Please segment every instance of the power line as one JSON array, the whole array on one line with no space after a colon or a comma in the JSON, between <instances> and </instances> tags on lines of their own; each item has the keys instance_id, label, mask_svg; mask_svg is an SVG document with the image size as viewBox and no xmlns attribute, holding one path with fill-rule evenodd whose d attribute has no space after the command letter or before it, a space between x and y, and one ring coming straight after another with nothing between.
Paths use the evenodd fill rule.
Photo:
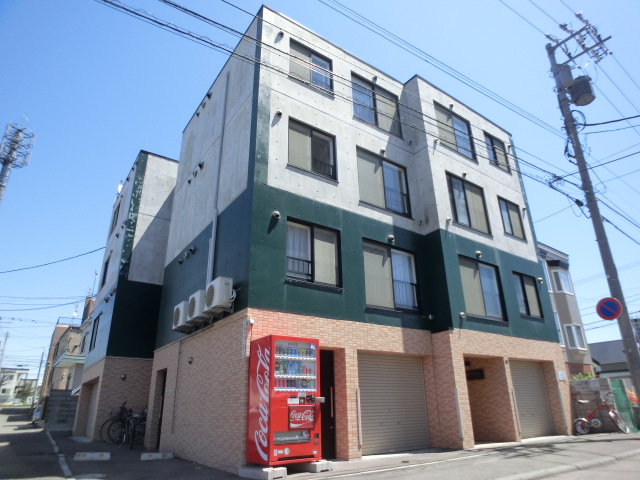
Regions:
<instances>
[{"instance_id":1,"label":"power line","mask_svg":"<svg viewBox=\"0 0 640 480\"><path fill-rule=\"evenodd\" d=\"M0 271L0 274L9 273L26 270L38 268L54 264L63 262L93 253L104 249L106 247L100 247L100 248L87 252L63 259L50 262L33 266L14 269L2 271Z\"/></svg>"},{"instance_id":2,"label":"power line","mask_svg":"<svg viewBox=\"0 0 640 480\"><path fill-rule=\"evenodd\" d=\"M288 78L288 74L273 66L249 55L240 55L231 48L224 47L208 38L194 33L160 19L142 10L135 10L123 4L117 0L95 0L100 3L152 24L201 44L229 54L247 62L263 66L278 75ZM424 121L431 127L437 127L438 123L436 119L399 102L398 104ZM488 157L477 153L487 147L481 140L470 135L474 148L474 154L479 157L488 159ZM259 41L248 35L242 34L242 38L249 40L258 45L259 43L268 47L276 54L291 58L291 54L283 52ZM347 102L357 105L357 103L352 99L331 90L332 95ZM351 79L346 79L327 71L333 79L342 80L344 85L351 85ZM414 129L421 130L420 128L401 120L398 123ZM256 18L258 17L226 1L220 0ZM557 176L550 172L530 164L551 176ZM546 163L547 162L519 148L523 152ZM193 12L198 18L202 17L203 21L209 20ZM166 0L160 0L164 3L176 5ZM389 114L377 112L386 116L394 120ZM430 132L425 132L436 137L439 136ZM238 32L227 27L231 31ZM482 127L475 125L478 129ZM520 158L520 161L527 162Z\"/></svg>"},{"instance_id":3,"label":"power line","mask_svg":"<svg viewBox=\"0 0 640 480\"><path fill-rule=\"evenodd\" d=\"M613 123L623 121L632 120L630 119L640 118L640 115L637 115L633 116L619 119L602 122L596 123L582 124L582 126L595 126Z\"/></svg>"},{"instance_id":4,"label":"power line","mask_svg":"<svg viewBox=\"0 0 640 480\"><path fill-rule=\"evenodd\" d=\"M504 2L503 0L499 0L502 4L510 10L536 30L544 36L547 34L537 27L527 19L511 7Z\"/></svg>"}]
</instances>

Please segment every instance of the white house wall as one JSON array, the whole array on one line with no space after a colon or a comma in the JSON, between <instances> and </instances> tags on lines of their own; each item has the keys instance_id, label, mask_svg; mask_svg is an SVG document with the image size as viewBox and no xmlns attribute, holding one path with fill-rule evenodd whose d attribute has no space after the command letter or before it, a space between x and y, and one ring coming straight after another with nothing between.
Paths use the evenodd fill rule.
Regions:
<instances>
[{"instance_id":1,"label":"white house wall","mask_svg":"<svg viewBox=\"0 0 640 480\"><path fill-rule=\"evenodd\" d=\"M170 262L197 236L212 222L216 205L214 184L219 186L217 210L221 212L247 188L251 122L253 98L254 66L253 62L231 57L209 90L212 98L205 96L183 133L179 167L174 197L174 208L166 255L166 265ZM256 56L256 45L243 39L235 50L238 54L251 58ZM219 153L223 118L225 118L220 178L218 178ZM258 31L255 21L247 31L247 36L254 37Z\"/></svg>"},{"instance_id":2,"label":"white house wall","mask_svg":"<svg viewBox=\"0 0 640 480\"><path fill-rule=\"evenodd\" d=\"M387 152L385 158L408 168L408 178L416 178L411 171L414 163L412 153L407 139L394 136L374 126L353 117L351 78L352 72L366 79L378 76L377 83L387 90L399 96L402 94L402 84L378 71L292 21L265 9L265 19L277 26L265 22L262 40L283 53L275 53L265 48L263 61L274 68L261 68L261 83L271 88L271 113L282 112L281 119L273 118L270 134L268 185L310 198L405 228L414 229L417 222L373 207L360 205L359 198L356 146L377 154L383 149ZM289 119L293 119L334 136L337 174L337 182L288 166L288 131ZM288 77L290 38L332 60L334 79L334 95L328 94ZM410 192L419 190L417 186L409 184ZM277 35L281 30L285 32L282 38ZM405 138L404 125L401 132Z\"/></svg>"},{"instance_id":3,"label":"white house wall","mask_svg":"<svg viewBox=\"0 0 640 480\"><path fill-rule=\"evenodd\" d=\"M148 156L142 193L138 210L132 254L128 277L128 280L161 285L163 280L164 264L162 260L166 253L167 236L171 220L171 207L172 193L175 183L178 166L177 162L162 158L149 154Z\"/></svg>"}]
</instances>

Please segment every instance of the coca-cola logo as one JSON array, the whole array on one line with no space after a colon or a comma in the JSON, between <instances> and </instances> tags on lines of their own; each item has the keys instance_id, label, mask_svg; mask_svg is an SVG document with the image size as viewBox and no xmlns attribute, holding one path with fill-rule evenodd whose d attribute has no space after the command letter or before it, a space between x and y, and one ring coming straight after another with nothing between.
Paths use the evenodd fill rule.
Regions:
<instances>
[{"instance_id":1,"label":"coca-cola logo","mask_svg":"<svg viewBox=\"0 0 640 480\"><path fill-rule=\"evenodd\" d=\"M264 461L268 461L268 456L267 452L269 433L269 416L270 412L269 405L269 378L270 350L266 348L263 350L260 345L257 345L256 354L257 362L255 379L256 387L260 397L259 406L259 413L258 428L254 430L254 442L258 453Z\"/></svg>"},{"instance_id":2,"label":"coca-cola logo","mask_svg":"<svg viewBox=\"0 0 640 480\"><path fill-rule=\"evenodd\" d=\"M308 428L313 427L315 419L314 410L313 408L303 408L299 409L295 408L291 408L289 414L289 424L290 428L299 428L303 427Z\"/></svg>"}]
</instances>

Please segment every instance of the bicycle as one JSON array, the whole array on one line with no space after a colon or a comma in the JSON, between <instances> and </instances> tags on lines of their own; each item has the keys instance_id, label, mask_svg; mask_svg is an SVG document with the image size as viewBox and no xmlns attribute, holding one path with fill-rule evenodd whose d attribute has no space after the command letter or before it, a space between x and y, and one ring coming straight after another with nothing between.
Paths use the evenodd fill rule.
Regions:
<instances>
[{"instance_id":1,"label":"bicycle","mask_svg":"<svg viewBox=\"0 0 640 480\"><path fill-rule=\"evenodd\" d=\"M117 442L120 438L124 429L124 426L128 412L125 406L127 402L126 400L117 410L112 411L111 415L102 425L100 429L100 435L102 440L109 443Z\"/></svg>"},{"instance_id":2,"label":"bicycle","mask_svg":"<svg viewBox=\"0 0 640 480\"><path fill-rule=\"evenodd\" d=\"M595 418L596 414L602 409L606 409L610 419L619 430L624 433L630 433L630 428L626 422L622 419L617 411L611 407L609 405L601 396L600 398L600 403L593 410L589 411L585 417L579 418L574 421L574 426L575 430L578 435L585 435L589 433L591 427L597 428L601 426L602 422L597 418ZM589 403L589 400L577 400L578 403L583 404ZM610 391L606 396L613 395Z\"/></svg>"}]
</instances>

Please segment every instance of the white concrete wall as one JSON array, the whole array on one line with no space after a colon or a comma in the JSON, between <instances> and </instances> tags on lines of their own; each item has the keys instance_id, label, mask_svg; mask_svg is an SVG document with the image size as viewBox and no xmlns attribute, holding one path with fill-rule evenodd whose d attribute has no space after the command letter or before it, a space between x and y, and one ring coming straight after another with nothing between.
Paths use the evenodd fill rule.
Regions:
<instances>
[{"instance_id":1,"label":"white concrete wall","mask_svg":"<svg viewBox=\"0 0 640 480\"><path fill-rule=\"evenodd\" d=\"M351 78L352 72L370 81L375 74L379 86L400 97L403 85L314 34L298 24L265 9L265 19L277 25L264 24L263 42L272 46L283 54L266 51L263 61L273 65L275 69L261 69L261 82L271 87L271 113L282 111L281 119L273 118L270 134L270 147L268 184L288 191L405 228L412 229L416 227L416 221L371 206L360 204L358 180L356 146L377 154L384 148L388 160L408 168L407 174L412 180L416 178L412 150L408 140L411 136L406 127L402 126L403 139L390 134L379 128L353 116ZM288 127L290 118L335 136L337 177L336 181L305 172L288 166ZM334 94L330 95L293 79L288 76L289 66L289 51L291 38L332 61L334 77ZM418 191L418 184L409 184L410 193ZM277 35L281 28L284 33L283 38Z\"/></svg>"},{"instance_id":2,"label":"white concrete wall","mask_svg":"<svg viewBox=\"0 0 640 480\"><path fill-rule=\"evenodd\" d=\"M271 88L271 112L273 116L270 134L269 185L424 234L443 229L516 255L536 260L536 252L527 212L521 209L526 241L505 235L497 197L505 198L521 207L525 205L520 182L511 156L511 172L506 172L489 163L484 145L484 131L510 145L509 133L417 76L404 85L314 34L299 24L266 9L264 18L277 26L265 24L263 41L283 53L265 51L264 61L274 66L275 70L262 68L260 81ZM359 197L356 146L377 154L383 148L385 158L406 168L411 205L412 219L359 203ZM337 182L288 166L288 125L290 117L336 137ZM377 85L397 95L400 99L402 139L390 134L353 116L351 78L352 72L368 80L374 79ZM491 232L487 235L446 220L453 217L446 178L446 172L462 177L483 188ZM330 95L288 77L289 65L289 47L291 38L331 60L334 76L334 94ZM433 101L445 106L454 105L453 111L470 122L477 155L476 162L439 143ZM275 115L276 111L283 112L279 120ZM277 36L282 29L284 36Z\"/></svg>"},{"instance_id":3,"label":"white concrete wall","mask_svg":"<svg viewBox=\"0 0 640 480\"><path fill-rule=\"evenodd\" d=\"M199 234L212 222L216 205L215 185L219 185L217 208L220 213L247 188L254 74L254 63L231 57L203 99L184 131L177 179L174 196L172 220L166 256L166 265L172 260ZM243 39L235 51L251 58L255 57L255 45ZM248 30L248 36L255 37L257 29L255 21ZM223 146L220 160L220 141ZM212 98L206 97L209 92Z\"/></svg>"},{"instance_id":4,"label":"white concrete wall","mask_svg":"<svg viewBox=\"0 0 640 480\"><path fill-rule=\"evenodd\" d=\"M150 154L148 156L140 204L138 210L133 247L128 280L161 285L163 280L164 266L168 233L171 221L172 201L178 167L178 163L172 160Z\"/></svg>"}]
</instances>

